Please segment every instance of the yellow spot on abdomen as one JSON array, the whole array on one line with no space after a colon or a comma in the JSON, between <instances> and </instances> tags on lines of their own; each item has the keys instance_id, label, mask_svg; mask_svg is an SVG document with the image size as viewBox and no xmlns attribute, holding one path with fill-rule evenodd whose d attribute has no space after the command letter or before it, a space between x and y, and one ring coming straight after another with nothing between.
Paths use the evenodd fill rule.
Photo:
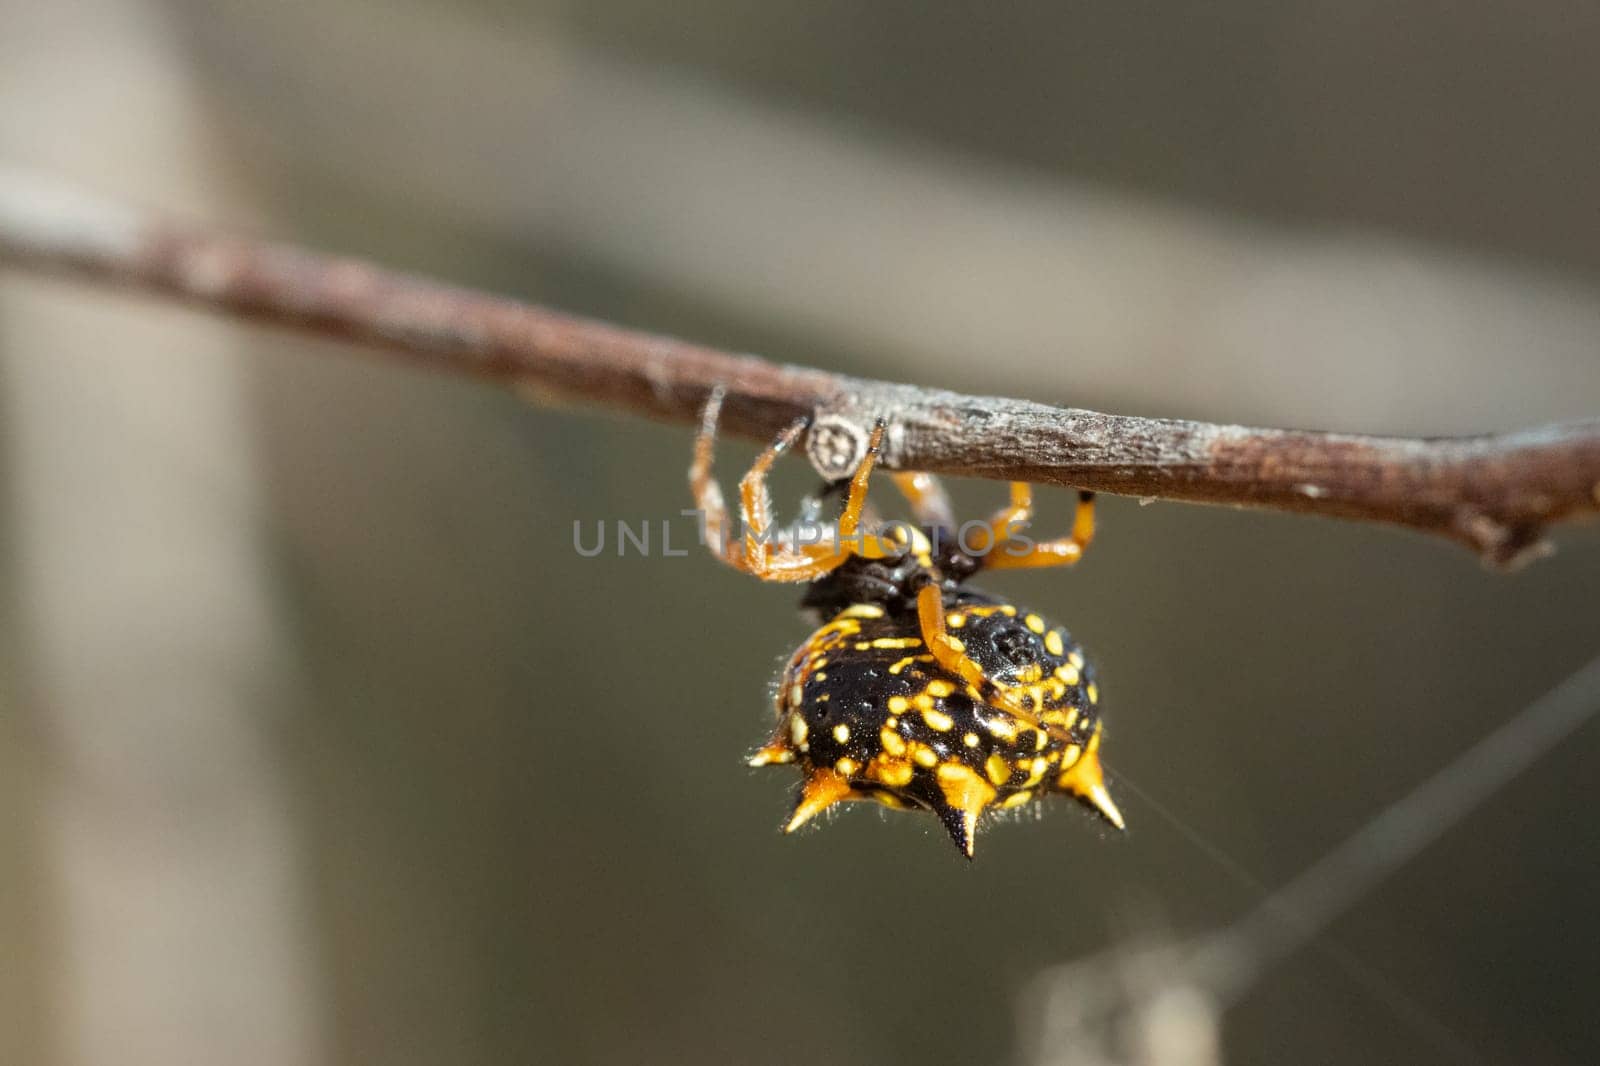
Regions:
<instances>
[{"instance_id":1,"label":"yellow spot on abdomen","mask_svg":"<svg viewBox=\"0 0 1600 1066\"><path fill-rule=\"evenodd\" d=\"M1047 650L1050 654L1058 657L1064 655L1064 645L1061 634L1059 630L1051 630L1045 637L1044 643Z\"/></svg>"},{"instance_id":2,"label":"yellow spot on abdomen","mask_svg":"<svg viewBox=\"0 0 1600 1066\"><path fill-rule=\"evenodd\" d=\"M889 761L878 764L875 773L876 778L883 783L892 787L903 787L911 781L914 772L910 763L901 760Z\"/></svg>"},{"instance_id":3,"label":"yellow spot on abdomen","mask_svg":"<svg viewBox=\"0 0 1600 1066\"><path fill-rule=\"evenodd\" d=\"M834 727L833 731L833 735L836 741L841 744L848 742L850 735L850 731L847 724L842 723Z\"/></svg>"},{"instance_id":4,"label":"yellow spot on abdomen","mask_svg":"<svg viewBox=\"0 0 1600 1066\"><path fill-rule=\"evenodd\" d=\"M995 790L975 772L961 763L946 763L939 766L937 774L941 790L950 806L973 817L995 799Z\"/></svg>"},{"instance_id":5,"label":"yellow spot on abdomen","mask_svg":"<svg viewBox=\"0 0 1600 1066\"><path fill-rule=\"evenodd\" d=\"M953 719L948 715L934 709L926 709L922 711L922 719L931 728L940 732L946 732L953 728Z\"/></svg>"},{"instance_id":6,"label":"yellow spot on abdomen","mask_svg":"<svg viewBox=\"0 0 1600 1066\"><path fill-rule=\"evenodd\" d=\"M1018 733L1015 726L1010 720L1002 718L993 718L984 723L986 728L992 735L1007 741L1014 741Z\"/></svg>"},{"instance_id":7,"label":"yellow spot on abdomen","mask_svg":"<svg viewBox=\"0 0 1600 1066\"><path fill-rule=\"evenodd\" d=\"M1075 722L1078 712L1076 708L1070 708L1066 711L1056 710L1050 711L1041 716L1043 721L1048 724L1057 726L1063 729L1070 730Z\"/></svg>"}]
</instances>

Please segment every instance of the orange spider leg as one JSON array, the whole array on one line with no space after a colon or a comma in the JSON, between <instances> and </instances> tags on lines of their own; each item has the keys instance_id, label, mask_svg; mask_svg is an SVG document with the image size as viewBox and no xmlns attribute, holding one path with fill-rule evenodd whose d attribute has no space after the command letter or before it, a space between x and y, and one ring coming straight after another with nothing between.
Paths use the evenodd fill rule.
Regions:
<instances>
[{"instance_id":1,"label":"orange spider leg","mask_svg":"<svg viewBox=\"0 0 1600 1066\"><path fill-rule=\"evenodd\" d=\"M881 419L873 430L866 454L851 479L846 502L838 524L839 537L831 544L791 546L774 545L768 531L772 521L766 478L777 458L794 444L809 423L808 417L795 420L762 452L740 483L740 514L744 529L743 540L729 540L728 515L721 490L712 475L715 432L725 390L719 387L708 396L690 470L691 490L704 519L708 549L727 565L765 580L789 582L810 581L837 568L854 553L876 558L889 553L872 536L858 536L870 476L886 427Z\"/></svg>"},{"instance_id":2,"label":"orange spider leg","mask_svg":"<svg viewBox=\"0 0 1600 1066\"><path fill-rule=\"evenodd\" d=\"M702 514L708 549L725 564L742 571L763 577L767 568L768 546L766 532L771 523L771 509L766 487L766 475L778 457L793 444L809 422L806 418L798 419L784 430L775 441L762 451L740 483L741 504L740 511L744 532L743 541L730 539L728 514L721 489L712 475L716 431L725 389L719 385L711 393L704 408L690 472L691 491Z\"/></svg>"},{"instance_id":3,"label":"orange spider leg","mask_svg":"<svg viewBox=\"0 0 1600 1066\"><path fill-rule=\"evenodd\" d=\"M845 505L839 521L840 537L841 542L857 533L866 500L869 476L878 456L886 429L886 422L879 418L869 438L866 453L852 477Z\"/></svg>"},{"instance_id":4,"label":"orange spider leg","mask_svg":"<svg viewBox=\"0 0 1600 1066\"><path fill-rule=\"evenodd\" d=\"M982 687L987 683L983 671L975 661L966 655L964 645L959 639L950 636L946 626L942 592L938 585L929 583L920 589L917 596L917 606L920 631L924 642L940 667L973 687Z\"/></svg>"},{"instance_id":5,"label":"orange spider leg","mask_svg":"<svg viewBox=\"0 0 1600 1066\"><path fill-rule=\"evenodd\" d=\"M851 478L845 505L837 524L838 536L834 543L791 547L779 546L775 553L766 554L767 543L763 541L760 546L764 552L757 567L748 568L750 572L766 580L793 582L812 580L836 569L852 555L861 555L868 558L882 558L892 550L883 547L876 536L860 533L861 519L865 506L870 475L880 449L886 426L881 419L875 426L868 442L867 453ZM754 504L765 504L766 495L764 479L770 460L763 466L759 460L741 484L748 528L750 510ZM786 447L787 443L781 437L778 444Z\"/></svg>"},{"instance_id":6,"label":"orange spider leg","mask_svg":"<svg viewBox=\"0 0 1600 1066\"><path fill-rule=\"evenodd\" d=\"M800 417L789 425L757 458L740 482L741 512L744 534L741 569L765 577L769 562L770 538L767 534L772 522L771 504L765 480L777 458L791 447L811 421L808 417Z\"/></svg>"},{"instance_id":7,"label":"orange spider leg","mask_svg":"<svg viewBox=\"0 0 1600 1066\"><path fill-rule=\"evenodd\" d=\"M727 512L721 487L712 476L715 433L725 390L722 386L717 386L710 394L702 413L701 425L696 436L690 474L691 493L701 514L704 541L707 547L717 558L730 565L737 565L731 557L727 543Z\"/></svg>"},{"instance_id":8,"label":"orange spider leg","mask_svg":"<svg viewBox=\"0 0 1600 1066\"><path fill-rule=\"evenodd\" d=\"M942 485L934 475L924 472L892 472L890 477L910 505L916 520L926 526L953 530L956 526L953 509Z\"/></svg>"},{"instance_id":9,"label":"orange spider leg","mask_svg":"<svg viewBox=\"0 0 1600 1066\"><path fill-rule=\"evenodd\" d=\"M1011 487L1011 504L996 513L990 520L988 534L989 539L984 548L983 562L986 569L1020 569L1072 565L1079 561L1094 536L1094 492L1080 491L1071 532L1068 536L1030 544L1024 551L1015 551L1009 539L1032 515L1032 487L1026 482L1012 482Z\"/></svg>"},{"instance_id":10,"label":"orange spider leg","mask_svg":"<svg viewBox=\"0 0 1600 1066\"><path fill-rule=\"evenodd\" d=\"M962 529L962 548L971 554L987 558L996 546L1002 544L1027 524L1032 516L1032 493L1030 483L1013 481L1009 483L1010 495L1009 505L994 512L986 523L970 523ZM972 526L978 527L975 531L968 533Z\"/></svg>"},{"instance_id":11,"label":"orange spider leg","mask_svg":"<svg viewBox=\"0 0 1600 1066\"><path fill-rule=\"evenodd\" d=\"M917 596L917 605L920 633L925 644L940 667L991 698L1002 702L1008 711L1042 733L1059 736L1064 735L1052 729L1024 707L1009 693L990 682L977 662L967 655L962 640L949 634L946 624L942 592L938 586L930 583L920 589Z\"/></svg>"}]
</instances>

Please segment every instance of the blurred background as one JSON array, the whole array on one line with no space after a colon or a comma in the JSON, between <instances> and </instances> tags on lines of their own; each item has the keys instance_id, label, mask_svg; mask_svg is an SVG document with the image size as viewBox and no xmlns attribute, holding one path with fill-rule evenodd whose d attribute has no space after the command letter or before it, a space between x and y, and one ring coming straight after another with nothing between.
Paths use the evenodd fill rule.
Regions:
<instances>
[{"instance_id":1,"label":"blurred background","mask_svg":"<svg viewBox=\"0 0 1600 1066\"><path fill-rule=\"evenodd\" d=\"M853 809L793 839L777 835L793 781L741 763L770 727L769 682L805 630L791 589L765 587L703 558L577 557L572 523L668 517L687 505L688 430L527 405L490 387L400 370L337 346L7 272L0 295L0 1062L308 1064L1100 1062L1089 1042L1038 1040L1036 974L1077 961L1114 984L1118 952L1223 928L1600 649L1600 532L1559 531L1557 555L1511 577L1489 574L1458 549L1387 529L1253 513L1106 499L1099 542L1075 572L1004 575L1002 590L1065 623L1099 660L1108 708L1107 762L1131 831L1113 838L1068 802L983 832L974 865L958 860L932 819ZM1410 435L1502 430L1600 413L1600 78L1597 6L1551 0L1511 6L1233 0L1186 12L1155 4L733 3L146 0L0 1L0 158L116 197L723 347L875 377L1131 413ZM1311 948L1260 974L1220 1023L1226 1062L1585 1063L1600 1060L1596 834L1588 810L1600 739L1591 725L1363 900ZM959 506L986 512L1001 486L957 484ZM1047 492L1042 528L1068 522L1070 493ZM730 445L720 465L729 483L754 450Z\"/></svg>"}]
</instances>

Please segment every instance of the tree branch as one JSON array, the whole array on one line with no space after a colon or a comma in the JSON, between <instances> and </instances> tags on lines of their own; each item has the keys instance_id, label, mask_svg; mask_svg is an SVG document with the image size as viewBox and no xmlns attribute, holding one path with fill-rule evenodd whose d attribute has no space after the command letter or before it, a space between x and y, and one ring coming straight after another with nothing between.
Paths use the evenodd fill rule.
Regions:
<instances>
[{"instance_id":1,"label":"tree branch","mask_svg":"<svg viewBox=\"0 0 1600 1066\"><path fill-rule=\"evenodd\" d=\"M1148 498L1275 509L1392 524L1445 537L1468 546L1490 564L1507 567L1534 554L1548 525L1600 512L1600 419L1505 434L1461 438L1415 439L1268 429L1124 416L858 379L741 356L397 274L360 262L172 223L62 190L45 181L0 169L0 263L129 287L228 314L355 341L423 366L495 380L535 399L574 399L655 418L693 424L711 387L726 385L722 430L765 442L802 413L818 418L807 448L818 469L835 477L858 461L866 429L880 413L892 421L882 461L889 467L1059 484Z\"/></svg>"}]
</instances>

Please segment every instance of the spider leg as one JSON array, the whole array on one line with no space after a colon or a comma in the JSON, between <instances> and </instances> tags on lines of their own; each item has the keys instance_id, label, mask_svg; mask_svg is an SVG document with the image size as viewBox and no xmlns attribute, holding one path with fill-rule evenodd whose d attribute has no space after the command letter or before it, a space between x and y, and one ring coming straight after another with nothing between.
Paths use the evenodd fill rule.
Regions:
<instances>
[{"instance_id":1,"label":"spider leg","mask_svg":"<svg viewBox=\"0 0 1600 1066\"><path fill-rule=\"evenodd\" d=\"M1023 706L1014 694L988 678L979 664L968 655L960 638L951 635L947 628L942 590L931 582L922 586L917 595L917 606L920 635L938 665L978 691L984 698L1000 704L1009 712L1041 733L1056 736L1064 735L1043 722L1031 711Z\"/></svg>"},{"instance_id":2,"label":"spider leg","mask_svg":"<svg viewBox=\"0 0 1600 1066\"><path fill-rule=\"evenodd\" d=\"M913 516L920 525L933 529L955 530L956 526L953 509L943 486L934 475L924 472L892 472L890 477L911 506Z\"/></svg>"},{"instance_id":3,"label":"spider leg","mask_svg":"<svg viewBox=\"0 0 1600 1066\"><path fill-rule=\"evenodd\" d=\"M722 491L713 476L714 441L725 389L719 385L711 392L703 411L690 471L691 492L703 517L707 546L714 556L735 569L761 577L766 577L771 520L771 508L766 486L766 475L778 457L793 444L809 423L809 419L803 417L792 423L761 453L740 483L740 515L744 535L742 540L729 536L729 519Z\"/></svg>"},{"instance_id":4,"label":"spider leg","mask_svg":"<svg viewBox=\"0 0 1600 1066\"><path fill-rule=\"evenodd\" d=\"M771 504L766 479L777 458L794 445L811 421L805 416L794 421L762 452L740 482L740 515L744 537L730 538L727 507L721 490L712 473L716 430L725 390L720 386L712 391L704 408L690 471L691 492L704 520L707 548L725 564L767 581L804 582L830 572L855 553L877 558L887 553L873 537L859 535L869 478L883 439L885 424L880 418L870 438L867 453L850 480L845 505L838 523L838 537L829 543L800 545L783 543L782 535L772 530Z\"/></svg>"},{"instance_id":5,"label":"spider leg","mask_svg":"<svg viewBox=\"0 0 1600 1066\"><path fill-rule=\"evenodd\" d=\"M1011 482L1011 504L996 512L989 521L981 547L973 546L973 553L979 555L985 569L1018 569L1073 565L1079 561L1094 535L1095 493L1080 490L1071 532L1066 536L1045 541L1031 543L1023 550L1008 542L1032 518L1032 486L1025 482Z\"/></svg>"},{"instance_id":6,"label":"spider leg","mask_svg":"<svg viewBox=\"0 0 1600 1066\"><path fill-rule=\"evenodd\" d=\"M824 482L818 490L802 499L797 516L777 538L779 543L786 543L801 547L822 543L831 525L823 516L826 502L831 495L844 495L850 483L847 479L839 482ZM863 506L858 526L876 530L883 524L881 516L868 499Z\"/></svg>"},{"instance_id":7,"label":"spider leg","mask_svg":"<svg viewBox=\"0 0 1600 1066\"><path fill-rule=\"evenodd\" d=\"M763 578L767 577L773 538L769 532L773 522L770 498L766 483L767 476L778 457L791 448L810 423L809 417L803 416L793 422L760 454L740 482L740 510L744 536L738 567Z\"/></svg>"},{"instance_id":8,"label":"spider leg","mask_svg":"<svg viewBox=\"0 0 1600 1066\"><path fill-rule=\"evenodd\" d=\"M991 687L978 663L965 654L965 647L959 638L951 637L946 626L942 592L938 585L930 582L920 589L917 596L917 604L920 634L925 644L939 666L968 684L978 688Z\"/></svg>"},{"instance_id":9,"label":"spider leg","mask_svg":"<svg viewBox=\"0 0 1600 1066\"><path fill-rule=\"evenodd\" d=\"M850 480L845 504L838 522L838 536L830 543L811 545L772 545L770 537L763 536L759 545L760 555L753 555L745 570L765 580L795 582L813 580L839 567L853 554L875 559L890 553L874 537L860 532L870 475L881 447L886 425L880 418L869 439L867 452ZM740 485L748 530L751 510L766 504L765 476L772 463L765 452ZM780 451L793 442L781 437L774 447ZM791 426L786 436L791 432L798 436L797 427Z\"/></svg>"},{"instance_id":10,"label":"spider leg","mask_svg":"<svg viewBox=\"0 0 1600 1066\"><path fill-rule=\"evenodd\" d=\"M702 413L701 424L696 436L691 467L689 472L691 493L702 518L705 544L712 554L726 563L738 566L730 556L727 535L727 512L721 488L712 475L715 436L721 407L726 389L719 385L711 391Z\"/></svg>"},{"instance_id":11,"label":"spider leg","mask_svg":"<svg viewBox=\"0 0 1600 1066\"><path fill-rule=\"evenodd\" d=\"M851 479L846 502L839 521L841 541L856 535L866 501L869 476L879 454L886 429L886 421L879 417L869 438L866 453Z\"/></svg>"}]
</instances>

